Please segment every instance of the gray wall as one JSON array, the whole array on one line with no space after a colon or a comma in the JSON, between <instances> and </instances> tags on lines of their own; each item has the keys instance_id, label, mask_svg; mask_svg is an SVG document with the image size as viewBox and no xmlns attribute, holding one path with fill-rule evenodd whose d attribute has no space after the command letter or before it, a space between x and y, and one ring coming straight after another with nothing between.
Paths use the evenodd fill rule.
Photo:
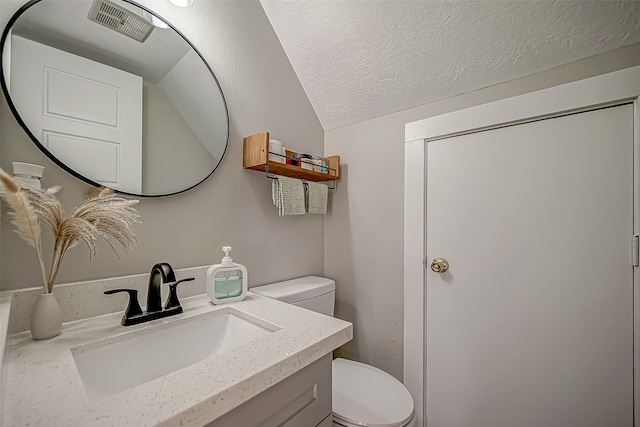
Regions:
<instances>
[{"instance_id":1,"label":"gray wall","mask_svg":"<svg viewBox=\"0 0 640 427\"><path fill-rule=\"evenodd\" d=\"M457 96L397 113L331 130L325 132L325 155L341 155L343 177L331 201L332 205L325 222L325 274L335 280L337 285L336 316L354 324L354 339L340 349L342 355L375 365L402 380L403 326L403 222L404 124L410 122L477 105L640 64L640 43L523 78Z\"/></svg>"},{"instance_id":2,"label":"gray wall","mask_svg":"<svg viewBox=\"0 0 640 427\"><path fill-rule=\"evenodd\" d=\"M143 161L142 168L143 172L142 181L143 192L150 194L172 193L191 186L206 177L217 162L171 103L164 91L156 84L144 82L143 87L143 132L142 139ZM176 159L182 159L178 165Z\"/></svg>"},{"instance_id":3,"label":"gray wall","mask_svg":"<svg viewBox=\"0 0 640 427\"><path fill-rule=\"evenodd\" d=\"M178 8L165 1L144 0L146 4L175 25L198 48L218 77L227 100L231 120L229 148L219 168L210 179L187 193L166 198L142 199L138 207L143 222L137 228L138 243L131 254L120 261L105 243L101 243L97 256L90 262L86 248L79 246L70 250L62 265L58 283L147 272L157 261L167 261L176 268L218 263L222 255L221 246L228 244L233 246L233 258L248 268L250 286L311 274L323 274L323 217L317 216L279 217L271 202L271 181L262 174L242 169L242 137L267 129L290 149L321 154L323 150L323 131L259 3L255 2L197 1L189 8ZM41 154L19 127L3 98L0 119L1 166L11 172L11 160L38 163L45 166L44 186L59 184L64 187L59 196L69 212L82 198L88 186L63 171ZM18 238L5 214L2 219L1 244L1 288L10 289L40 285L35 251ZM2 28L23 1L1 0L0 6ZM45 230L44 248L51 248L52 242ZM51 250L44 255L49 259Z\"/></svg>"}]
</instances>

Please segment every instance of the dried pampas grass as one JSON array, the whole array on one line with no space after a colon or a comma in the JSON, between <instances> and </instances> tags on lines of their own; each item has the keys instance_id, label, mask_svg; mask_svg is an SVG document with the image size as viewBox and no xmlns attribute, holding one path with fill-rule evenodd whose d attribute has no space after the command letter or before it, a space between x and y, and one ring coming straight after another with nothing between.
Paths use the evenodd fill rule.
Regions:
<instances>
[{"instance_id":1,"label":"dried pampas grass","mask_svg":"<svg viewBox=\"0 0 640 427\"><path fill-rule=\"evenodd\" d=\"M13 223L19 236L36 250L40 266L45 293L51 293L63 258L67 251L81 242L89 248L90 259L96 254L96 242L99 237L105 239L115 252L119 256L109 237L119 242L125 252L129 252L136 242L133 225L139 221L139 213L132 207L140 201L122 198L105 189L87 198L67 217L58 199L50 192L19 183L0 168L0 183L3 191L2 196L10 207ZM48 277L45 271L45 266L42 258L40 220L52 231L55 239L53 257Z\"/></svg>"}]
</instances>

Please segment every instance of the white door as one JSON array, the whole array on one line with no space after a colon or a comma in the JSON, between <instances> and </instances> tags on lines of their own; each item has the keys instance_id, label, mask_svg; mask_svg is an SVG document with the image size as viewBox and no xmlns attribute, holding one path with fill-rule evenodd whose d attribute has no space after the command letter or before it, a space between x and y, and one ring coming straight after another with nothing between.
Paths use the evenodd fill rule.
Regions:
<instances>
[{"instance_id":1,"label":"white door","mask_svg":"<svg viewBox=\"0 0 640 427\"><path fill-rule=\"evenodd\" d=\"M633 105L625 105L449 138L427 143L427 261L441 256L449 261L449 272L436 274L426 265L426 414L428 427L620 427L633 425L633 270L631 262L631 239L633 232Z\"/></svg>"},{"instance_id":2,"label":"white door","mask_svg":"<svg viewBox=\"0 0 640 427\"><path fill-rule=\"evenodd\" d=\"M140 193L142 184L142 78L132 74L13 35L12 40L11 77L11 97L26 125L45 147L66 165L89 179L114 189L132 193Z\"/></svg>"}]
</instances>

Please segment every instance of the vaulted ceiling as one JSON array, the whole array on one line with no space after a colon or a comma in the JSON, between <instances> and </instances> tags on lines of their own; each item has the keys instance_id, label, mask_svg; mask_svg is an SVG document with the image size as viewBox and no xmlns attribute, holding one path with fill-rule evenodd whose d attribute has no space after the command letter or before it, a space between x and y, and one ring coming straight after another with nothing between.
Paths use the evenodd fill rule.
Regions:
<instances>
[{"instance_id":1,"label":"vaulted ceiling","mask_svg":"<svg viewBox=\"0 0 640 427\"><path fill-rule=\"evenodd\" d=\"M579 0L535 1L277 1L261 0L263 7L323 127L329 129L399 111L491 85L525 76L640 41L640 1L585 1Z\"/></svg>"}]
</instances>

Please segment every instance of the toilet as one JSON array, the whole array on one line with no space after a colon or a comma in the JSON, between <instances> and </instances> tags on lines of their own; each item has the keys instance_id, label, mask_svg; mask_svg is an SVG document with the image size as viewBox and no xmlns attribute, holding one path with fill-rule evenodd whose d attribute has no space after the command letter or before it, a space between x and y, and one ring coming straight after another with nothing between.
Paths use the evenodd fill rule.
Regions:
<instances>
[{"instance_id":1,"label":"toilet","mask_svg":"<svg viewBox=\"0 0 640 427\"><path fill-rule=\"evenodd\" d=\"M385 372L372 366L358 362L338 358L332 361L332 406L334 427L360 427L364 426L385 427L413 427L417 425L414 415L414 404L409 392L401 382ZM314 276L300 278L252 288L251 292L315 311L330 316L334 316L335 282L330 279Z\"/></svg>"}]
</instances>

